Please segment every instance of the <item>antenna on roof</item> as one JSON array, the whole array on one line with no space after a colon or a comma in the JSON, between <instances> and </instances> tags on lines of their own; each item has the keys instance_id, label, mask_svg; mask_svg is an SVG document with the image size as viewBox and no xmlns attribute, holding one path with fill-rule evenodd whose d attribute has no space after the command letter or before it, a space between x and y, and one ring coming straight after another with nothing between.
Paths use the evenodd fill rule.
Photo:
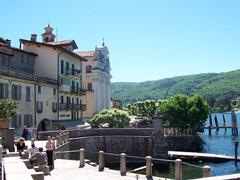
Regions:
<instances>
[{"instance_id":1,"label":"antenna on roof","mask_svg":"<svg viewBox=\"0 0 240 180\"><path fill-rule=\"evenodd\" d=\"M104 39L103 37L103 41L102 46L105 46Z\"/></svg>"}]
</instances>

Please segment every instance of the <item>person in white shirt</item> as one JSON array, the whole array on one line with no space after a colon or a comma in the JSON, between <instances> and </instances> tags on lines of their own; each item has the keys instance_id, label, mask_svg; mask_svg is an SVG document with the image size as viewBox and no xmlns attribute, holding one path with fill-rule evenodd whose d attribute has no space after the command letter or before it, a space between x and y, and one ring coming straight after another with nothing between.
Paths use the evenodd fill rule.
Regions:
<instances>
[{"instance_id":1,"label":"person in white shirt","mask_svg":"<svg viewBox=\"0 0 240 180\"><path fill-rule=\"evenodd\" d=\"M46 149L48 165L50 168L50 170L53 170L54 166L54 161L53 152L55 148L55 143L52 139L51 136L48 136L48 141L46 143L46 147L45 145Z\"/></svg>"},{"instance_id":2,"label":"person in white shirt","mask_svg":"<svg viewBox=\"0 0 240 180\"><path fill-rule=\"evenodd\" d=\"M30 154L30 158L36 154L38 152L39 152L38 148L34 145L36 144L32 144L31 147L32 148L30 148L26 151Z\"/></svg>"},{"instance_id":3,"label":"person in white shirt","mask_svg":"<svg viewBox=\"0 0 240 180\"><path fill-rule=\"evenodd\" d=\"M33 157L32 155L32 160L30 160L31 165L32 164L39 165L46 165L47 163L47 156L46 152L43 152L43 148L41 147L39 147L39 152L37 152Z\"/></svg>"}]
</instances>

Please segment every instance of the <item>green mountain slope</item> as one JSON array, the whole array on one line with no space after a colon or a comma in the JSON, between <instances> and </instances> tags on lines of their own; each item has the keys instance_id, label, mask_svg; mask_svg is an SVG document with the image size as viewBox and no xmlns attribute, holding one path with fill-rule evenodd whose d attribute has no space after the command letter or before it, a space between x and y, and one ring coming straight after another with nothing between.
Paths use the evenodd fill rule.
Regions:
<instances>
[{"instance_id":1,"label":"green mountain slope","mask_svg":"<svg viewBox=\"0 0 240 180\"><path fill-rule=\"evenodd\" d=\"M123 105L129 104L135 102L139 100L154 99L165 99L170 96L180 93L189 95L194 94L199 94L205 97L209 102L213 106L220 102L224 102L225 104L229 104L230 100L240 96L240 69L234 71L223 73L211 73L182 76L153 81L147 81L138 83L134 82L122 82L112 83L112 97L115 99L120 99L123 103Z\"/></svg>"}]
</instances>

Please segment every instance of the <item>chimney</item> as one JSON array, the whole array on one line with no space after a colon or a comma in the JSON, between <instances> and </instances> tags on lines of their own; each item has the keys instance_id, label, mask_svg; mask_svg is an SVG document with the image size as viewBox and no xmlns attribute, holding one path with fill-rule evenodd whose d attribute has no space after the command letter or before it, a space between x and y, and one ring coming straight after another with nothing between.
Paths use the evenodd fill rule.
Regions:
<instances>
[{"instance_id":1,"label":"chimney","mask_svg":"<svg viewBox=\"0 0 240 180\"><path fill-rule=\"evenodd\" d=\"M7 39L6 38L5 43L6 45L10 47L11 47L11 40Z\"/></svg>"},{"instance_id":2,"label":"chimney","mask_svg":"<svg viewBox=\"0 0 240 180\"><path fill-rule=\"evenodd\" d=\"M37 34L31 34L31 36L30 40L34 42L38 41L37 40Z\"/></svg>"}]
</instances>

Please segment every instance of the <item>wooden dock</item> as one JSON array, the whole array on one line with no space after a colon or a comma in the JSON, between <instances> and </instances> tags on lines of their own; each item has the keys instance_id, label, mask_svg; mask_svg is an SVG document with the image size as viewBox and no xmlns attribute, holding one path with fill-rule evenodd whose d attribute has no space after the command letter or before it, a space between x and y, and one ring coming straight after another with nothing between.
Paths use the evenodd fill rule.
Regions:
<instances>
[{"instance_id":1,"label":"wooden dock","mask_svg":"<svg viewBox=\"0 0 240 180\"><path fill-rule=\"evenodd\" d=\"M168 153L169 157L174 158L189 159L196 160L200 160L212 162L220 162L233 161L235 160L234 156L221 155L217 154L204 153L190 152L173 151L168 151ZM240 161L240 157L238 157L238 161Z\"/></svg>"}]
</instances>

